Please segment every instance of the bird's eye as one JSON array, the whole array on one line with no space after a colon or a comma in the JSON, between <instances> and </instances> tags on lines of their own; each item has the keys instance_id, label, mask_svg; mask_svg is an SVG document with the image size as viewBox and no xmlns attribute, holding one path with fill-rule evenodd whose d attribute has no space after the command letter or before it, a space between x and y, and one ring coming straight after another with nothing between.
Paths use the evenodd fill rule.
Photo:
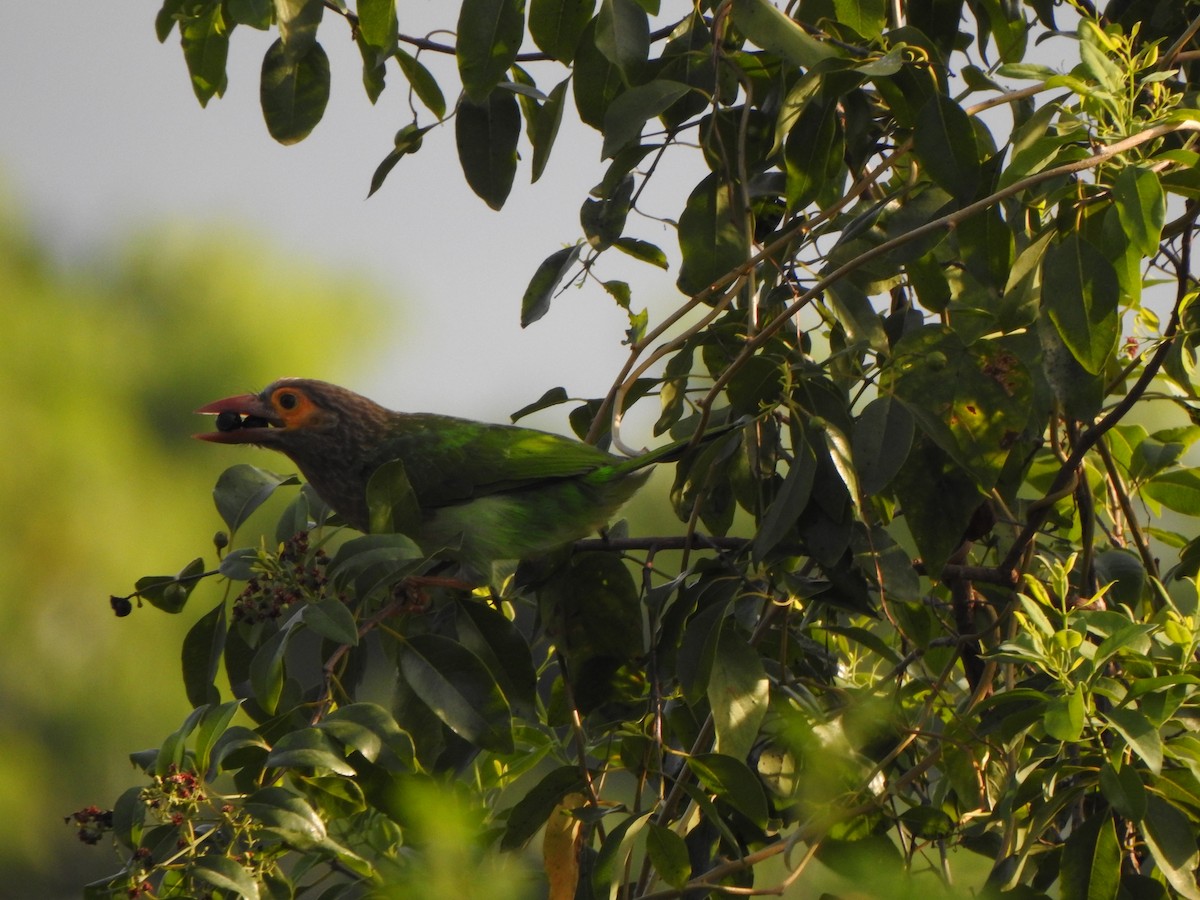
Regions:
<instances>
[{"instance_id":1,"label":"bird's eye","mask_svg":"<svg viewBox=\"0 0 1200 900\"><path fill-rule=\"evenodd\" d=\"M299 402L297 397L294 393L284 392L277 395L277 402L280 407L285 410L292 410L296 408Z\"/></svg>"}]
</instances>

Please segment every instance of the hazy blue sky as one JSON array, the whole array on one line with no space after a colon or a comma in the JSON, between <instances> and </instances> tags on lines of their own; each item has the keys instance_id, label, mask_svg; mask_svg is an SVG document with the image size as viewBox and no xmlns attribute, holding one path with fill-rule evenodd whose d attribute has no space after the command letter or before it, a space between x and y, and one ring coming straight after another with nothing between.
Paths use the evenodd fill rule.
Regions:
<instances>
[{"instance_id":1,"label":"hazy blue sky","mask_svg":"<svg viewBox=\"0 0 1200 900\"><path fill-rule=\"evenodd\" d=\"M401 306L401 326L385 359L365 361L356 385L391 406L500 418L559 383L576 395L602 394L623 359L624 316L598 288L566 292L546 319L523 332L518 325L520 296L540 259L579 235L578 206L601 173L598 135L567 120L543 180L530 187L527 146L511 199L502 214L493 213L462 183L451 126L431 132L421 153L402 161L377 196L365 200L371 173L390 148L394 132L411 119L403 78L394 68L378 105L371 107L361 87L359 58L343 22L327 14L321 37L332 61L333 91L325 119L299 146L281 147L268 136L258 107L258 74L262 56L274 36L239 27L232 37L228 92L202 110L194 99L175 34L162 46L153 33L156 2L67 2L10 4L0 36L0 176L48 240L65 255L101 253L132 233L182 219L233 225L262 235L299 256L367 273ZM604 274L634 282L636 303L672 299L671 279L614 258ZM428 0L402 3L401 31L420 34L440 25L452 28L454 5ZM678 258L674 234L658 223L641 221L636 232ZM551 65L535 71L547 91L566 71ZM561 414L541 422L548 427L566 427ZM665 214L680 207L679 197L658 211ZM310 372L289 374L324 375L316 359ZM263 383L283 372L262 372Z\"/></svg>"}]
</instances>

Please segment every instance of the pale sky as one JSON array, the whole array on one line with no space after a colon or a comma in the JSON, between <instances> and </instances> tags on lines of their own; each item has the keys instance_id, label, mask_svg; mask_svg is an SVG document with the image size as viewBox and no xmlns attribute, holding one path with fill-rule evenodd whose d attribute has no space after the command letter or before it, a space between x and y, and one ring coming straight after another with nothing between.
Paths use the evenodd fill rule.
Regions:
<instances>
[{"instance_id":1,"label":"pale sky","mask_svg":"<svg viewBox=\"0 0 1200 900\"><path fill-rule=\"evenodd\" d=\"M598 287L564 293L546 318L522 332L518 324L521 295L541 259L579 236L578 207L602 173L598 135L567 116L546 172L539 184L529 186L529 148L522 138L522 165L507 207L495 214L466 187L457 164L452 125L430 132L420 153L402 160L379 193L365 200L372 171L391 148L394 131L411 120L405 83L397 68L389 66L389 85L374 108L361 88L359 57L343 21L328 13L320 31L332 66L332 96L324 119L308 139L289 148L275 144L265 129L257 101L261 57L276 35L236 28L230 52L228 92L201 110L193 95L175 33L161 46L153 33L157 3L67 0L8 4L0 39L0 177L43 236L66 257L102 253L131 234L179 219L231 224L261 234L288 253L367 273L400 307L400 328L383 359L366 360L353 386L394 408L432 410L498 420L560 383L576 396L602 395L624 359L625 316ZM631 281L636 306L674 302L673 278L609 252L604 277ZM439 25L452 28L454 4L408 0L401 7L401 31L421 34ZM678 249L673 230L631 215L637 236L657 242L677 264ZM535 71L546 92L566 74L556 63ZM565 409L537 421L544 427L565 430ZM682 206L683 194L665 200L656 212L672 215ZM326 375L316 367L305 373L262 372L263 384L282 374ZM443 80L448 103L454 103L454 80ZM423 57L432 68L450 61Z\"/></svg>"}]
</instances>

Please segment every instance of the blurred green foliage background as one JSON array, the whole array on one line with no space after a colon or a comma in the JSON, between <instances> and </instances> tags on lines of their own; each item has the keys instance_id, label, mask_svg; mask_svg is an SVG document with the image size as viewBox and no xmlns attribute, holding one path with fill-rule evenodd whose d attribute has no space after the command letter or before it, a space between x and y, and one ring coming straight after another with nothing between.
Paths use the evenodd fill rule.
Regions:
<instances>
[{"instance_id":1,"label":"blurred green foliage background","mask_svg":"<svg viewBox=\"0 0 1200 900\"><path fill-rule=\"evenodd\" d=\"M162 740L189 712L179 674L179 647L187 628L219 598L218 587L202 583L181 616L169 616L147 607L119 620L110 609L108 595L127 593L142 575L173 573L201 551L213 562L212 534L222 525L209 499L217 474L236 461L253 461L248 450L241 460L188 439L204 425L190 410L214 397L257 388L283 374L304 374L348 383L360 378L384 348L368 343L389 332L389 308L378 288L351 272L325 272L243 231L219 225L160 225L133 236L110 235L88 263L62 263L38 238L11 195L0 189L0 295L5 299L0 356L4 462L0 486L0 609L4 638L0 670L0 898L78 897L81 885L117 867L106 841L93 848L79 843L63 818L89 804L105 807L137 779L127 754Z\"/></svg>"}]
</instances>

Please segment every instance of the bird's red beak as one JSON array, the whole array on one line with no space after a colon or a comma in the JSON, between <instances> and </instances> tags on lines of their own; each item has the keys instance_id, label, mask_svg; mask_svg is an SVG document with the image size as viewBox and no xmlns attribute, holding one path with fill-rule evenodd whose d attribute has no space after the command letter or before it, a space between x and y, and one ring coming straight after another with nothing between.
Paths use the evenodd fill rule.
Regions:
<instances>
[{"instance_id":1,"label":"bird's red beak","mask_svg":"<svg viewBox=\"0 0 1200 900\"><path fill-rule=\"evenodd\" d=\"M283 423L274 410L256 394L245 394L214 401L197 409L195 413L217 416L217 430L194 435L196 439L218 443L236 444L245 443L261 443L272 427L282 427Z\"/></svg>"}]
</instances>

